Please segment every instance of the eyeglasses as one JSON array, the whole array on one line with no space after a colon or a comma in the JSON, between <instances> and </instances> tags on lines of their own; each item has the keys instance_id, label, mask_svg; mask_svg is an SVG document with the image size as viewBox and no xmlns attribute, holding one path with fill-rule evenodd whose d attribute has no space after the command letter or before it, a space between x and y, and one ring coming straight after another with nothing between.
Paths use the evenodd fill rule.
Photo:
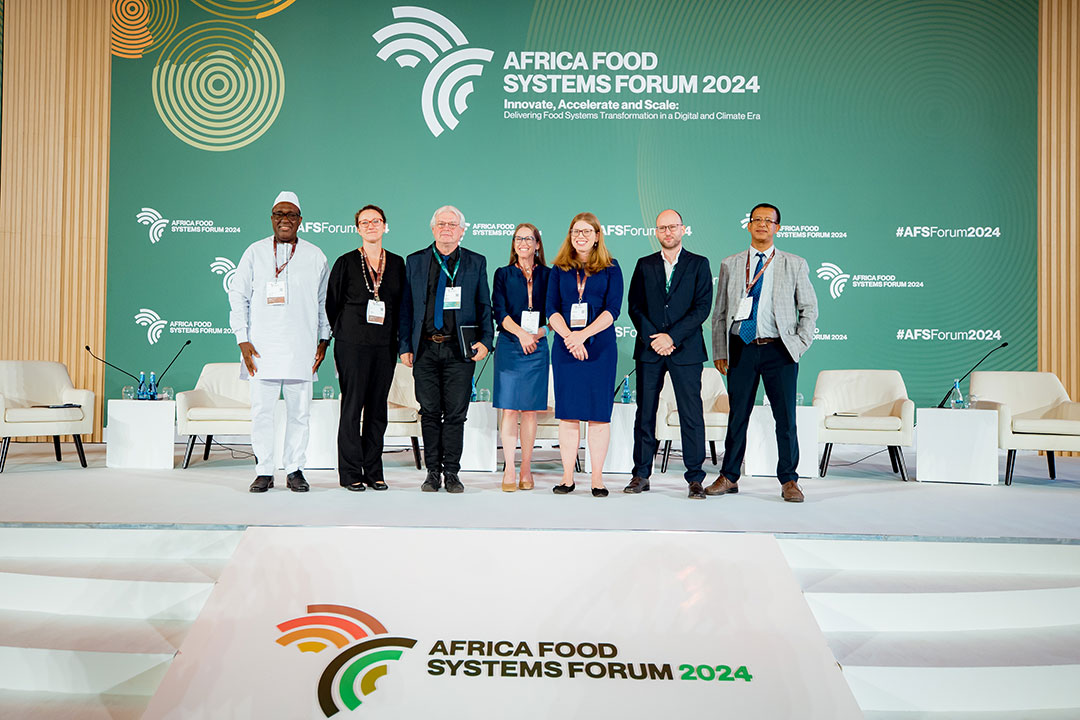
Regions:
<instances>
[{"instance_id":1,"label":"eyeglasses","mask_svg":"<svg viewBox=\"0 0 1080 720\"><path fill-rule=\"evenodd\" d=\"M301 216L299 213L291 212L274 211L272 213L272 217L276 222L285 219L292 221L298 220Z\"/></svg>"},{"instance_id":2,"label":"eyeglasses","mask_svg":"<svg viewBox=\"0 0 1080 720\"><path fill-rule=\"evenodd\" d=\"M683 226L682 222L663 226L656 226L656 232L658 235L664 233L673 233L679 228Z\"/></svg>"},{"instance_id":3,"label":"eyeglasses","mask_svg":"<svg viewBox=\"0 0 1080 720\"><path fill-rule=\"evenodd\" d=\"M440 221L434 225L439 229L455 229L459 227L459 223L457 221L447 222Z\"/></svg>"},{"instance_id":4,"label":"eyeglasses","mask_svg":"<svg viewBox=\"0 0 1080 720\"><path fill-rule=\"evenodd\" d=\"M530 245L535 244L536 240L534 236L528 235L530 236L518 236L514 237L514 244L521 245Z\"/></svg>"},{"instance_id":5,"label":"eyeglasses","mask_svg":"<svg viewBox=\"0 0 1080 720\"><path fill-rule=\"evenodd\" d=\"M382 226L383 222L381 219L375 219L371 220L362 220L357 223L361 229L376 228Z\"/></svg>"},{"instance_id":6,"label":"eyeglasses","mask_svg":"<svg viewBox=\"0 0 1080 720\"><path fill-rule=\"evenodd\" d=\"M769 218L757 217L759 218L752 218L749 220L749 224L779 225L779 223Z\"/></svg>"},{"instance_id":7,"label":"eyeglasses","mask_svg":"<svg viewBox=\"0 0 1080 720\"><path fill-rule=\"evenodd\" d=\"M592 228L587 228L583 229L571 229L571 237L591 237L596 231Z\"/></svg>"}]
</instances>

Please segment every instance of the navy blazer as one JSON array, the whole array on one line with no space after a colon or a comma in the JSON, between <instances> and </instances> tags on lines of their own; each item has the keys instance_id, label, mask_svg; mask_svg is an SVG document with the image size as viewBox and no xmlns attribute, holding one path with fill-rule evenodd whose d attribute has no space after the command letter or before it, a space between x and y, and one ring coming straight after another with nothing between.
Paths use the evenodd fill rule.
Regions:
<instances>
[{"instance_id":1,"label":"navy blazer","mask_svg":"<svg viewBox=\"0 0 1080 720\"><path fill-rule=\"evenodd\" d=\"M708 359L701 327L710 314L713 289L711 270L707 258L690 252L683 248L672 275L670 291L666 290L664 262L659 252L641 258L637 263L631 281L628 296L628 313L638 333L633 358L645 362L658 362L661 358L651 347L651 335L661 333L670 335L676 347L670 358L674 364L702 364Z\"/></svg>"},{"instance_id":2,"label":"navy blazer","mask_svg":"<svg viewBox=\"0 0 1080 720\"><path fill-rule=\"evenodd\" d=\"M486 270L486 257L461 246L460 263L454 283L462 288L462 307L457 312L457 326L477 325L480 333L479 341L491 350L493 346L492 310ZM423 323L426 310L429 267L433 259L432 244L406 257L406 288L402 299L399 329L399 354L415 353L419 347Z\"/></svg>"},{"instance_id":3,"label":"navy blazer","mask_svg":"<svg viewBox=\"0 0 1080 720\"><path fill-rule=\"evenodd\" d=\"M520 325L522 311L528 310L528 295L527 282L524 274L515 264L497 268L495 272L492 291L492 302L495 324L501 333L503 320L508 316ZM550 268L536 264L533 271L533 309L540 312L540 327L547 325L546 310L546 297Z\"/></svg>"}]
</instances>

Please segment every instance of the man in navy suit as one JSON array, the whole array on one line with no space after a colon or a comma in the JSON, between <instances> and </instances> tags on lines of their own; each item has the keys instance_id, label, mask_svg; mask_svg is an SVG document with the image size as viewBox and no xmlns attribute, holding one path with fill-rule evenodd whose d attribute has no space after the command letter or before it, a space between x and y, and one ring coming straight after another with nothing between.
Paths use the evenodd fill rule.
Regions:
<instances>
[{"instance_id":1,"label":"man in navy suit","mask_svg":"<svg viewBox=\"0 0 1080 720\"><path fill-rule=\"evenodd\" d=\"M690 499L704 499L702 466L705 453L705 430L701 397L702 365L708 359L701 327L711 311L712 279L708 259L682 248L685 229L680 213L669 209L660 213L656 220L656 235L662 250L639 259L631 280L628 297L628 313L638 333L634 352L637 394L637 410L634 432L634 475L624 492L635 493L650 490L649 480L657 444L655 433L657 410L666 372L673 385L680 421L682 448Z\"/></svg>"},{"instance_id":2,"label":"man in navy suit","mask_svg":"<svg viewBox=\"0 0 1080 720\"><path fill-rule=\"evenodd\" d=\"M492 310L484 256L459 246L465 227L464 215L455 206L443 206L435 212L430 221L435 243L407 256L406 262L406 286L400 315L399 352L403 364L413 368L416 398L419 403L427 476L420 489L435 493L444 483L448 493L461 493L465 489L458 476L463 445L463 431L470 399L475 364L486 356L493 344Z\"/></svg>"}]
</instances>

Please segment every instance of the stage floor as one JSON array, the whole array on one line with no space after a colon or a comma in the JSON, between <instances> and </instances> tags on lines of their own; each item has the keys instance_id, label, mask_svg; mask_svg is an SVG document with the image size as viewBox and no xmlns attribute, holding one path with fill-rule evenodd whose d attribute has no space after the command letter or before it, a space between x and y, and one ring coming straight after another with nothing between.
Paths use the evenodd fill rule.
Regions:
<instances>
[{"instance_id":1,"label":"stage floor","mask_svg":"<svg viewBox=\"0 0 1080 720\"><path fill-rule=\"evenodd\" d=\"M628 475L605 476L611 495L603 500L590 496L587 475L578 475L578 491L568 496L555 496L549 489L561 477L556 450L539 451L534 463L536 490L503 494L499 487L502 473L462 473L467 492L457 496L419 492L424 473L414 468L410 451L385 454L389 491L354 493L338 487L336 471L306 471L312 490L300 495L284 489L284 475L279 471L275 488L262 496L246 491L255 473L250 460L232 459L228 452L216 448L209 461L194 460L188 470L120 470L105 468L105 445L87 445L88 469L79 468L72 446L64 445L64 463L56 463L51 444L12 443L5 470L0 476L0 524L239 528L255 525L509 528L514 529L681 530L719 532L758 532L804 536L851 536L878 539L936 539L1057 542L1080 542L1080 458L1058 458L1058 479L1047 478L1045 458L1032 454L1018 456L1013 486L984 486L900 481L892 472L885 452L854 465L844 466L878 449L836 446L827 478L802 480L806 503L784 503L775 478L743 478L739 495L688 501L681 466L674 458L667 474L654 473L651 492L635 496L622 494ZM912 473L917 465L914 452L905 457ZM718 469L706 462L710 481ZM177 446L177 461L182 460L182 446Z\"/></svg>"}]
</instances>

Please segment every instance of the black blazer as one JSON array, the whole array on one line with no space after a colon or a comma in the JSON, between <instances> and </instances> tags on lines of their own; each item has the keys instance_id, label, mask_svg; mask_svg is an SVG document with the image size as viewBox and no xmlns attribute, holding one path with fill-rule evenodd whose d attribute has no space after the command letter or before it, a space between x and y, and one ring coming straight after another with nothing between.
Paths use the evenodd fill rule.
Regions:
<instances>
[{"instance_id":1,"label":"black blazer","mask_svg":"<svg viewBox=\"0 0 1080 720\"><path fill-rule=\"evenodd\" d=\"M460 264L454 284L462 288L462 307L457 314L457 326L478 325L481 341L490 351L493 345L492 310L486 268L486 257L461 246ZM409 255L405 262L406 287L402 300L399 330L399 354L415 353L419 347L421 334L428 298L427 293L429 266L433 259L432 244Z\"/></svg>"},{"instance_id":2,"label":"black blazer","mask_svg":"<svg viewBox=\"0 0 1080 720\"><path fill-rule=\"evenodd\" d=\"M634 271L628 292L628 314L638 333L633 358L645 362L657 362L662 359L650 346L650 336L659 333L668 333L677 347L670 357L674 364L702 364L708 359L701 327L710 314L713 289L711 270L707 258L690 252L683 248L672 275L670 292L666 291L664 263L660 253L653 253L638 260Z\"/></svg>"}]
</instances>

